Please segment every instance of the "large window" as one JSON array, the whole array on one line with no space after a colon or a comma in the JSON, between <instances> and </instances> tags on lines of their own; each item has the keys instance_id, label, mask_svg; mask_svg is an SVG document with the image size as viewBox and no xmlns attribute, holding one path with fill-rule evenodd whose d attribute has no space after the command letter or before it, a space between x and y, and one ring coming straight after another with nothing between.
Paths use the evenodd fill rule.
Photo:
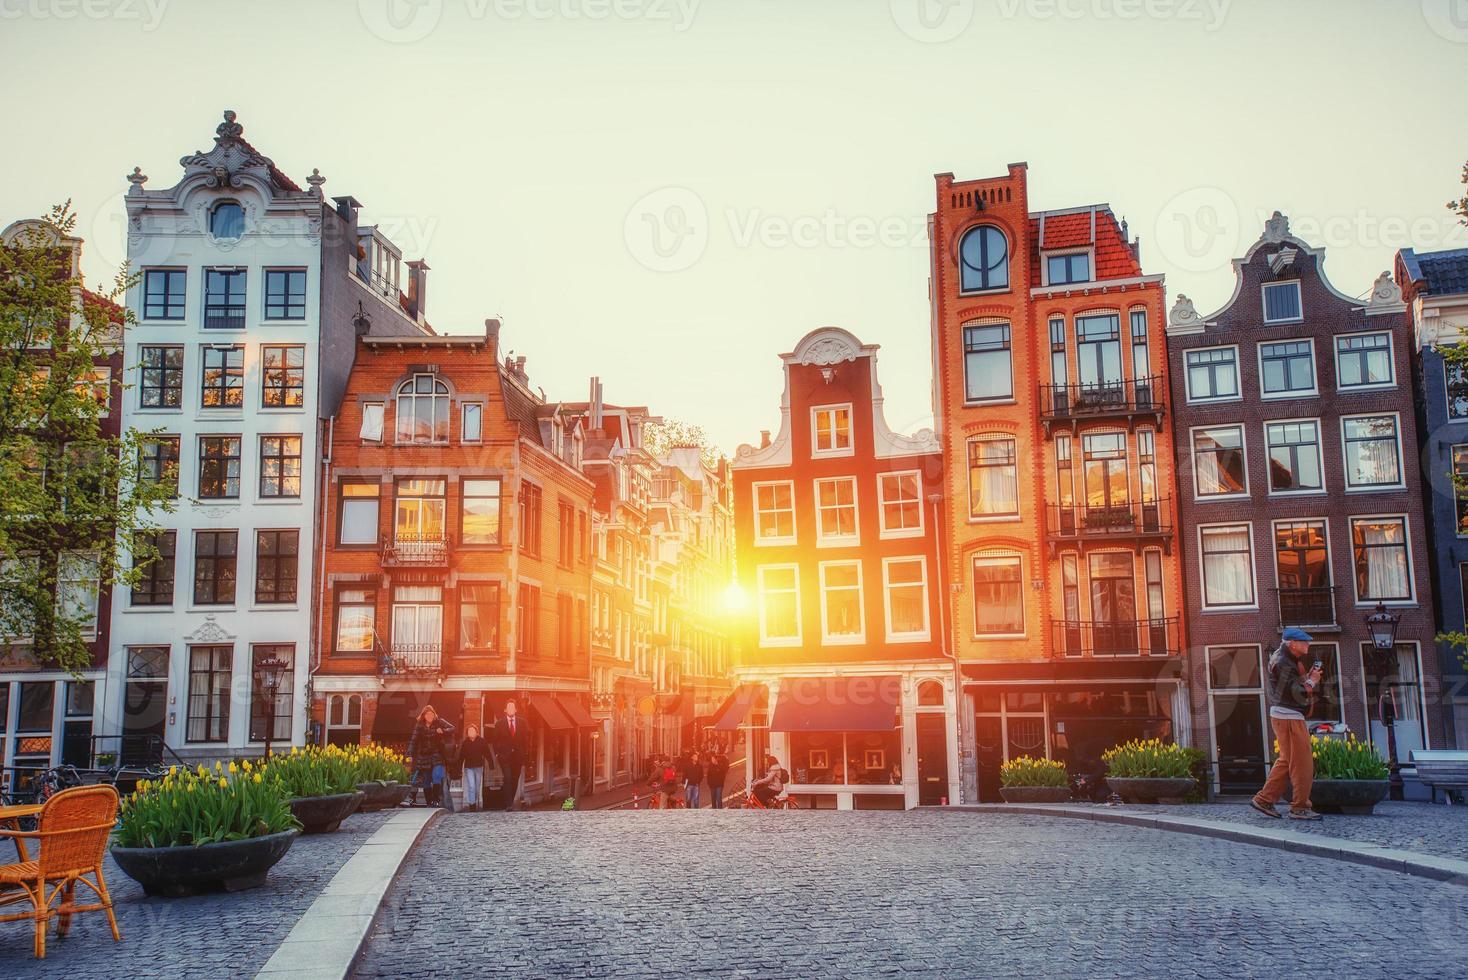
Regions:
<instances>
[{"instance_id":1,"label":"large window","mask_svg":"<svg viewBox=\"0 0 1468 980\"><path fill-rule=\"evenodd\" d=\"M441 587L436 585L402 585L394 587L391 626L392 651L395 661L419 668L434 666L442 651L443 604Z\"/></svg>"},{"instance_id":2,"label":"large window","mask_svg":"<svg viewBox=\"0 0 1468 980\"><path fill-rule=\"evenodd\" d=\"M1193 402L1234 399L1240 396L1236 347L1217 347L1188 350L1185 355L1188 401Z\"/></svg>"},{"instance_id":3,"label":"large window","mask_svg":"<svg viewBox=\"0 0 1468 980\"><path fill-rule=\"evenodd\" d=\"M461 482L462 504L461 539L463 543L474 545L499 545L501 538L501 481L497 478L466 478Z\"/></svg>"},{"instance_id":4,"label":"large window","mask_svg":"<svg viewBox=\"0 0 1468 980\"><path fill-rule=\"evenodd\" d=\"M862 592L861 562L822 562L819 567L822 611L823 641L827 643L849 643L862 641L865 637Z\"/></svg>"},{"instance_id":5,"label":"large window","mask_svg":"<svg viewBox=\"0 0 1468 980\"><path fill-rule=\"evenodd\" d=\"M1046 260L1047 266L1047 285L1059 285L1086 282L1090 280L1090 253L1072 253L1074 254L1048 256Z\"/></svg>"},{"instance_id":6,"label":"large window","mask_svg":"<svg viewBox=\"0 0 1468 980\"><path fill-rule=\"evenodd\" d=\"M148 435L142 436L139 451L139 478L147 482L166 485L171 488L173 497L177 496L179 477L180 437L175 435Z\"/></svg>"},{"instance_id":7,"label":"large window","mask_svg":"<svg viewBox=\"0 0 1468 980\"><path fill-rule=\"evenodd\" d=\"M449 413L450 401L448 385L431 374L419 374L401 384L398 389L396 403L396 442L401 443L431 444L447 442L449 437Z\"/></svg>"},{"instance_id":8,"label":"large window","mask_svg":"<svg viewBox=\"0 0 1468 980\"><path fill-rule=\"evenodd\" d=\"M1013 398L1013 384L1011 356L1011 328L1008 322L969 325L963 328L965 385L965 396L967 401L1007 400Z\"/></svg>"},{"instance_id":9,"label":"large window","mask_svg":"<svg viewBox=\"0 0 1468 980\"><path fill-rule=\"evenodd\" d=\"M1446 405L1449 419L1461 419L1468 418L1468 367L1461 363L1453 360L1444 360Z\"/></svg>"},{"instance_id":10,"label":"large window","mask_svg":"<svg viewBox=\"0 0 1468 980\"><path fill-rule=\"evenodd\" d=\"M136 606L147 605L171 605L173 601L175 573L176 532L172 530L140 533L134 555L149 545L156 549L157 557L142 568L139 579L133 586L131 592L131 603Z\"/></svg>"},{"instance_id":11,"label":"large window","mask_svg":"<svg viewBox=\"0 0 1468 980\"><path fill-rule=\"evenodd\" d=\"M1413 596L1406 523L1403 517L1352 518L1351 524L1356 580L1357 601L1361 603L1388 602L1410 602Z\"/></svg>"},{"instance_id":12,"label":"large window","mask_svg":"<svg viewBox=\"0 0 1468 980\"><path fill-rule=\"evenodd\" d=\"M262 530L257 533L255 601L260 604L291 604L297 601L297 579L299 540L299 530Z\"/></svg>"},{"instance_id":13,"label":"large window","mask_svg":"<svg viewBox=\"0 0 1468 980\"><path fill-rule=\"evenodd\" d=\"M262 393L262 406L269 408L287 408L302 407L304 399L304 372L305 348L298 346L264 346L261 351L263 388Z\"/></svg>"},{"instance_id":14,"label":"large window","mask_svg":"<svg viewBox=\"0 0 1468 980\"><path fill-rule=\"evenodd\" d=\"M812 409L813 431L813 455L849 455L852 451L851 410L850 406L830 406Z\"/></svg>"},{"instance_id":15,"label":"large window","mask_svg":"<svg viewBox=\"0 0 1468 980\"><path fill-rule=\"evenodd\" d=\"M760 483L753 486L755 509L755 542L767 544L793 543L796 537L793 495L793 483L788 482Z\"/></svg>"},{"instance_id":16,"label":"large window","mask_svg":"<svg viewBox=\"0 0 1468 980\"><path fill-rule=\"evenodd\" d=\"M246 312L246 274L244 270L228 269L205 269L205 296L204 329L244 329Z\"/></svg>"},{"instance_id":17,"label":"large window","mask_svg":"<svg viewBox=\"0 0 1468 980\"><path fill-rule=\"evenodd\" d=\"M975 636L1017 636L1025 633L1021 560L1020 556L976 556L973 561Z\"/></svg>"},{"instance_id":18,"label":"large window","mask_svg":"<svg viewBox=\"0 0 1468 980\"><path fill-rule=\"evenodd\" d=\"M1456 537L1468 537L1468 445L1456 445L1451 447L1453 468L1452 477L1456 511ZM1464 607L1468 607L1467 601Z\"/></svg>"},{"instance_id":19,"label":"large window","mask_svg":"<svg viewBox=\"0 0 1468 980\"><path fill-rule=\"evenodd\" d=\"M975 518L999 516L1013 516L1018 514L1016 439L1005 435L984 435L970 440L968 445L969 469L970 515Z\"/></svg>"},{"instance_id":20,"label":"large window","mask_svg":"<svg viewBox=\"0 0 1468 980\"><path fill-rule=\"evenodd\" d=\"M1285 625L1317 625L1334 623L1334 619L1326 524L1324 520L1279 521L1274 524L1276 570L1278 583L1281 621Z\"/></svg>"},{"instance_id":21,"label":"large window","mask_svg":"<svg viewBox=\"0 0 1468 980\"><path fill-rule=\"evenodd\" d=\"M299 498L301 491L302 457L301 436L262 436L260 446L260 497L265 498Z\"/></svg>"},{"instance_id":22,"label":"large window","mask_svg":"<svg viewBox=\"0 0 1468 980\"><path fill-rule=\"evenodd\" d=\"M1395 384L1392 360L1392 344L1390 334L1386 332L1340 336L1336 339L1337 385L1339 389L1354 389L1391 386Z\"/></svg>"},{"instance_id":23,"label":"large window","mask_svg":"<svg viewBox=\"0 0 1468 980\"><path fill-rule=\"evenodd\" d=\"M96 630L100 587L100 571L97 555L91 552L65 551L59 555L57 568L56 611L60 617L77 623L84 632L92 632Z\"/></svg>"},{"instance_id":24,"label":"large window","mask_svg":"<svg viewBox=\"0 0 1468 980\"><path fill-rule=\"evenodd\" d=\"M996 226L982 225L969 230L960 241L961 290L965 292L1009 288L1007 238Z\"/></svg>"},{"instance_id":25,"label":"large window","mask_svg":"<svg viewBox=\"0 0 1468 980\"><path fill-rule=\"evenodd\" d=\"M851 477L834 478L817 480L815 484L817 511L818 544L854 544L858 538L856 489L856 480Z\"/></svg>"},{"instance_id":26,"label":"large window","mask_svg":"<svg viewBox=\"0 0 1468 980\"><path fill-rule=\"evenodd\" d=\"M540 601L541 591L537 586L521 583L518 593L517 606L517 653L534 657L540 653Z\"/></svg>"},{"instance_id":27,"label":"large window","mask_svg":"<svg viewBox=\"0 0 1468 980\"><path fill-rule=\"evenodd\" d=\"M233 530L223 531L196 531L195 536L195 568L193 601L195 605L231 605L235 600L237 561L237 532Z\"/></svg>"},{"instance_id":28,"label":"large window","mask_svg":"<svg viewBox=\"0 0 1468 980\"><path fill-rule=\"evenodd\" d=\"M241 438L237 436L204 436L199 439L200 451L199 497L203 499L237 499L240 495Z\"/></svg>"},{"instance_id":29,"label":"large window","mask_svg":"<svg viewBox=\"0 0 1468 980\"><path fill-rule=\"evenodd\" d=\"M371 545L378 541L381 484L374 482L343 482L340 486L339 509L339 545Z\"/></svg>"},{"instance_id":30,"label":"large window","mask_svg":"<svg viewBox=\"0 0 1468 980\"><path fill-rule=\"evenodd\" d=\"M798 645L801 637L799 602L798 569L796 565L759 566L757 570L757 582L759 597L759 622L761 643L765 645Z\"/></svg>"},{"instance_id":31,"label":"large window","mask_svg":"<svg viewBox=\"0 0 1468 980\"><path fill-rule=\"evenodd\" d=\"M242 237L244 229L244 211L239 203L232 201L222 201L214 206L210 213L209 222L210 236L217 240L237 240Z\"/></svg>"},{"instance_id":32,"label":"large window","mask_svg":"<svg viewBox=\"0 0 1468 980\"><path fill-rule=\"evenodd\" d=\"M263 742L268 728L271 740L287 742L291 739L294 696L294 646L290 644L263 644L252 647L250 740ZM264 666L267 662L284 666L270 668ZM273 682L275 689L273 700L269 694Z\"/></svg>"},{"instance_id":33,"label":"large window","mask_svg":"<svg viewBox=\"0 0 1468 980\"><path fill-rule=\"evenodd\" d=\"M558 564L563 568L572 568L574 563L575 549L575 511L570 502L563 499L558 501L557 539L558 553Z\"/></svg>"},{"instance_id":34,"label":"large window","mask_svg":"<svg viewBox=\"0 0 1468 980\"><path fill-rule=\"evenodd\" d=\"M182 404L184 361L184 348L176 346L146 346L141 348L140 386L140 405L144 408L180 408Z\"/></svg>"},{"instance_id":35,"label":"large window","mask_svg":"<svg viewBox=\"0 0 1468 980\"><path fill-rule=\"evenodd\" d=\"M465 403L461 409L461 441L465 443L479 443L482 439L483 404L477 403Z\"/></svg>"},{"instance_id":36,"label":"large window","mask_svg":"<svg viewBox=\"0 0 1468 980\"><path fill-rule=\"evenodd\" d=\"M923 526L923 502L921 496L921 477L918 471L880 474L878 478L880 531L883 537L913 536L921 533Z\"/></svg>"},{"instance_id":37,"label":"large window","mask_svg":"<svg viewBox=\"0 0 1468 980\"><path fill-rule=\"evenodd\" d=\"M542 492L540 487L522 480L519 501L519 546L524 553L531 556L539 556L541 547Z\"/></svg>"},{"instance_id":38,"label":"large window","mask_svg":"<svg viewBox=\"0 0 1468 980\"><path fill-rule=\"evenodd\" d=\"M1253 606L1255 601L1251 524L1206 526L1199 529L1203 584L1203 603L1205 608L1221 608Z\"/></svg>"},{"instance_id":39,"label":"large window","mask_svg":"<svg viewBox=\"0 0 1468 980\"><path fill-rule=\"evenodd\" d=\"M1196 498L1224 497L1247 494L1248 490L1243 430L1242 426L1218 426L1193 430L1195 493Z\"/></svg>"},{"instance_id":40,"label":"large window","mask_svg":"<svg viewBox=\"0 0 1468 980\"><path fill-rule=\"evenodd\" d=\"M144 272L144 320L182 320L185 316L186 288L186 271L182 269L149 269Z\"/></svg>"},{"instance_id":41,"label":"large window","mask_svg":"<svg viewBox=\"0 0 1468 980\"><path fill-rule=\"evenodd\" d=\"M267 269L265 273L265 319L270 320L303 320L306 315L306 271L302 269Z\"/></svg>"},{"instance_id":42,"label":"large window","mask_svg":"<svg viewBox=\"0 0 1468 980\"><path fill-rule=\"evenodd\" d=\"M232 646L198 646L190 648L189 694L187 736L190 742L223 742L228 740L232 669Z\"/></svg>"},{"instance_id":43,"label":"large window","mask_svg":"<svg viewBox=\"0 0 1468 980\"><path fill-rule=\"evenodd\" d=\"M1126 437L1123 432L1087 434L1082 437L1083 455L1083 474L1085 493L1087 527L1102 529L1128 524L1131 520L1129 475Z\"/></svg>"},{"instance_id":44,"label":"large window","mask_svg":"<svg viewBox=\"0 0 1468 980\"><path fill-rule=\"evenodd\" d=\"M1264 398L1298 397L1315 393L1316 389L1313 354L1313 343L1309 340L1294 340L1259 344L1261 393Z\"/></svg>"},{"instance_id":45,"label":"large window","mask_svg":"<svg viewBox=\"0 0 1468 980\"><path fill-rule=\"evenodd\" d=\"M1105 313L1077 317L1075 321L1078 379L1082 387L1081 397L1086 400L1105 396L1099 393L1104 389L1118 389L1123 382L1122 355L1119 314Z\"/></svg>"},{"instance_id":46,"label":"large window","mask_svg":"<svg viewBox=\"0 0 1468 980\"><path fill-rule=\"evenodd\" d=\"M343 588L337 591L337 612L335 624L335 651L340 652L371 652L375 638L376 592L370 588Z\"/></svg>"},{"instance_id":47,"label":"large window","mask_svg":"<svg viewBox=\"0 0 1468 980\"><path fill-rule=\"evenodd\" d=\"M1346 486L1352 489L1402 486L1402 477L1396 415L1380 415L1342 418Z\"/></svg>"},{"instance_id":48,"label":"large window","mask_svg":"<svg viewBox=\"0 0 1468 980\"><path fill-rule=\"evenodd\" d=\"M497 650L499 646L500 587L498 583L462 583L459 588L460 608L460 642L463 650L480 652Z\"/></svg>"},{"instance_id":49,"label":"large window","mask_svg":"<svg viewBox=\"0 0 1468 980\"><path fill-rule=\"evenodd\" d=\"M791 782L802 785L870 787L875 786L900 787L903 781L902 750L902 732L896 728L892 731L866 732L794 732L789 735Z\"/></svg>"},{"instance_id":50,"label":"large window","mask_svg":"<svg viewBox=\"0 0 1468 980\"><path fill-rule=\"evenodd\" d=\"M394 539L395 543L439 542L444 540L446 510L445 481L441 479L399 479L396 485Z\"/></svg>"},{"instance_id":51,"label":"large window","mask_svg":"<svg viewBox=\"0 0 1468 980\"><path fill-rule=\"evenodd\" d=\"M929 639L930 630L928 611L926 572L926 560L920 557L883 558L883 580L888 642L897 642Z\"/></svg>"},{"instance_id":52,"label":"large window","mask_svg":"<svg viewBox=\"0 0 1468 980\"><path fill-rule=\"evenodd\" d=\"M1265 427L1268 445L1270 490L1274 493L1317 492L1323 490L1319 423L1315 420L1268 422Z\"/></svg>"},{"instance_id":53,"label":"large window","mask_svg":"<svg viewBox=\"0 0 1468 980\"><path fill-rule=\"evenodd\" d=\"M1266 324L1294 322L1302 320L1300 285L1298 280L1263 284L1263 298L1264 320Z\"/></svg>"},{"instance_id":54,"label":"large window","mask_svg":"<svg viewBox=\"0 0 1468 980\"><path fill-rule=\"evenodd\" d=\"M203 370L201 378L201 405L205 408L237 408L243 406L244 348L237 345L228 347L206 346L202 349Z\"/></svg>"}]
</instances>

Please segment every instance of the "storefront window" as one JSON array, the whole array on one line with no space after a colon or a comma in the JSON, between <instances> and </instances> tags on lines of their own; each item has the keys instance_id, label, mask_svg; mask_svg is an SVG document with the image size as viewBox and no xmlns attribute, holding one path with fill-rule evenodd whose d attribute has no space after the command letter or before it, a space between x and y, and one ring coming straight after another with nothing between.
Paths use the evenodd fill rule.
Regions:
<instances>
[{"instance_id":1,"label":"storefront window","mask_svg":"<svg viewBox=\"0 0 1468 980\"><path fill-rule=\"evenodd\" d=\"M813 733L792 733L790 739L791 757L789 767L794 783L822 785L902 785L901 731L895 729L889 732Z\"/></svg>"}]
</instances>

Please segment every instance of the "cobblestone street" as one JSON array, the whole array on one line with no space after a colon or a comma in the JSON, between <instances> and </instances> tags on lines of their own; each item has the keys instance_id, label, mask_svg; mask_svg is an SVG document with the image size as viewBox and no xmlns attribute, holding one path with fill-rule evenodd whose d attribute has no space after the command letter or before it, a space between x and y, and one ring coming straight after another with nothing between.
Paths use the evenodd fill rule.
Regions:
<instances>
[{"instance_id":1,"label":"cobblestone street","mask_svg":"<svg viewBox=\"0 0 1468 980\"><path fill-rule=\"evenodd\" d=\"M930 812L755 813L743 811L455 815L436 824L403 868L359 965L360 977L485 975L498 968L513 976L735 976L780 977L896 975L1245 976L1282 973L1343 977L1468 975L1466 889L1379 870L1200 837L1042 817Z\"/></svg>"}]
</instances>

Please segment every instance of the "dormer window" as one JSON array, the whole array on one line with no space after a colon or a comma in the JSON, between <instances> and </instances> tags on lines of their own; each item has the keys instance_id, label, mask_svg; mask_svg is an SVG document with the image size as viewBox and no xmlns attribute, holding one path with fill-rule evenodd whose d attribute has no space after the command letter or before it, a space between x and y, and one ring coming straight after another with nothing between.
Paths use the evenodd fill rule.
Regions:
<instances>
[{"instance_id":1,"label":"dormer window","mask_svg":"<svg viewBox=\"0 0 1468 980\"><path fill-rule=\"evenodd\" d=\"M430 374L419 374L399 385L396 402L396 442L401 443L443 443L449 440L449 393L447 385Z\"/></svg>"},{"instance_id":2,"label":"dormer window","mask_svg":"<svg viewBox=\"0 0 1468 980\"><path fill-rule=\"evenodd\" d=\"M241 238L244 230L244 211L238 203L231 201L217 203L210 214L209 227L211 237L217 240L226 240L233 241Z\"/></svg>"},{"instance_id":3,"label":"dormer window","mask_svg":"<svg viewBox=\"0 0 1468 980\"><path fill-rule=\"evenodd\" d=\"M1267 324L1297 322L1303 319L1299 280L1290 281L1264 284L1263 289L1264 321Z\"/></svg>"},{"instance_id":4,"label":"dormer window","mask_svg":"<svg viewBox=\"0 0 1468 980\"><path fill-rule=\"evenodd\" d=\"M995 226L981 225L972 229L963 236L960 244L961 290L965 292L1004 289L1009 287L1007 241L1003 233Z\"/></svg>"},{"instance_id":5,"label":"dormer window","mask_svg":"<svg viewBox=\"0 0 1468 980\"><path fill-rule=\"evenodd\" d=\"M819 456L851 455L853 451L851 433L851 405L821 407L812 409L812 455Z\"/></svg>"},{"instance_id":6,"label":"dormer window","mask_svg":"<svg viewBox=\"0 0 1468 980\"><path fill-rule=\"evenodd\" d=\"M1047 284L1052 286L1086 282L1092 280L1090 254L1085 252L1047 256Z\"/></svg>"}]
</instances>

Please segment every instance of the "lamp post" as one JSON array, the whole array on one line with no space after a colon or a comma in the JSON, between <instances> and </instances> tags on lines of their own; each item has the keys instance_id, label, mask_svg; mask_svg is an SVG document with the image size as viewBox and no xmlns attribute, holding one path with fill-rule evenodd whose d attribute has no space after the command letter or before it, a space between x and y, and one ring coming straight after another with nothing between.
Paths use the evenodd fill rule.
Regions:
<instances>
[{"instance_id":1,"label":"lamp post","mask_svg":"<svg viewBox=\"0 0 1468 980\"><path fill-rule=\"evenodd\" d=\"M285 661L271 656L257 661L256 670L262 674L262 683L263 693L266 699L266 722L264 736L264 754L267 759L271 756L271 744L276 718L277 696L283 673L290 665Z\"/></svg>"},{"instance_id":2,"label":"lamp post","mask_svg":"<svg viewBox=\"0 0 1468 980\"><path fill-rule=\"evenodd\" d=\"M1404 787L1397 755L1394 723L1396 715L1396 709L1393 690L1384 680L1392 673L1394 665L1391 658L1395 650L1396 635L1401 619L1400 615L1388 611L1380 601L1375 610L1365 618L1376 654L1382 661L1381 688L1377 706L1378 720L1387 732L1389 780L1389 798L1397 802L1404 798Z\"/></svg>"}]
</instances>

